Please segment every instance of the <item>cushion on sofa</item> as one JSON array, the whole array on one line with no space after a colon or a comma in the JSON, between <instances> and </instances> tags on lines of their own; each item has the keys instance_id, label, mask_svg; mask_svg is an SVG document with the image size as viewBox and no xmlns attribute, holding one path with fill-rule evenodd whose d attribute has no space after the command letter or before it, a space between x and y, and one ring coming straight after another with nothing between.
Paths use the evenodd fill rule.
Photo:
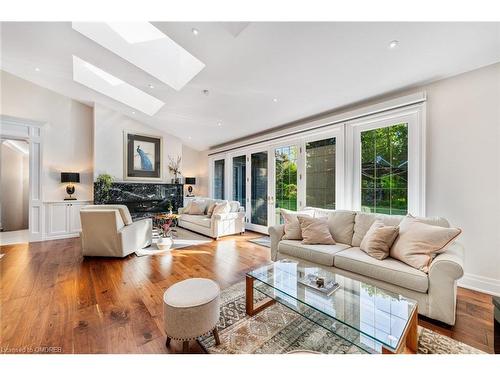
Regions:
<instances>
[{"instance_id":1,"label":"cushion on sofa","mask_svg":"<svg viewBox=\"0 0 500 375\"><path fill-rule=\"evenodd\" d=\"M240 206L240 202L238 201L229 201L230 208L230 212L239 212Z\"/></svg>"},{"instance_id":2,"label":"cushion on sofa","mask_svg":"<svg viewBox=\"0 0 500 375\"><path fill-rule=\"evenodd\" d=\"M342 244L338 243L334 245L325 245L315 244L317 245L302 244L300 240L283 240L279 242L278 249L279 253L288 255L315 263L327 266L333 266L335 254L350 247L349 245Z\"/></svg>"},{"instance_id":3,"label":"cushion on sofa","mask_svg":"<svg viewBox=\"0 0 500 375\"><path fill-rule=\"evenodd\" d=\"M302 239L302 244L321 244L332 245L336 243L331 234L328 227L328 223L326 218L315 218L305 215L298 215L297 217L300 224Z\"/></svg>"},{"instance_id":4,"label":"cushion on sofa","mask_svg":"<svg viewBox=\"0 0 500 375\"><path fill-rule=\"evenodd\" d=\"M393 226L397 226L405 216L396 215L374 214L371 213L357 212L355 217L354 230L353 237L351 242L352 246L359 247L364 237L372 225L376 220L381 221L384 225Z\"/></svg>"},{"instance_id":5,"label":"cushion on sofa","mask_svg":"<svg viewBox=\"0 0 500 375\"><path fill-rule=\"evenodd\" d=\"M210 228L211 224L211 219L208 217L204 215L198 215L182 214L180 218L180 220L205 227Z\"/></svg>"},{"instance_id":6,"label":"cushion on sofa","mask_svg":"<svg viewBox=\"0 0 500 375\"><path fill-rule=\"evenodd\" d=\"M212 217L218 214L225 214L230 212L231 207L229 203L230 202L224 201L222 202L216 202L215 206L212 212Z\"/></svg>"},{"instance_id":7,"label":"cushion on sofa","mask_svg":"<svg viewBox=\"0 0 500 375\"><path fill-rule=\"evenodd\" d=\"M207 207L207 202L204 200L194 200L192 201L191 201L186 213L190 215L205 215L205 211Z\"/></svg>"},{"instance_id":8,"label":"cushion on sofa","mask_svg":"<svg viewBox=\"0 0 500 375\"><path fill-rule=\"evenodd\" d=\"M432 260L438 253L443 251L462 231L458 228L445 228L438 226L428 224L419 219L409 215L402 220L399 226L400 229L399 234L390 251L390 256L424 272L428 272L429 267Z\"/></svg>"},{"instance_id":9,"label":"cushion on sofa","mask_svg":"<svg viewBox=\"0 0 500 375\"><path fill-rule=\"evenodd\" d=\"M427 274L395 259L389 258L382 260L378 260L369 256L358 247L352 247L335 254L334 266L341 269L359 274L396 285L419 292L425 293L428 289L428 278Z\"/></svg>"},{"instance_id":10,"label":"cushion on sofa","mask_svg":"<svg viewBox=\"0 0 500 375\"><path fill-rule=\"evenodd\" d=\"M283 218L284 222L284 234L282 239L289 240L302 240L302 234L300 225L299 221L297 217L299 215L304 215L313 217L314 213L314 210L293 211L281 208L280 213Z\"/></svg>"},{"instance_id":11,"label":"cushion on sofa","mask_svg":"<svg viewBox=\"0 0 500 375\"><path fill-rule=\"evenodd\" d=\"M364 237L359 248L375 259L382 260L388 257L392 246L399 232L399 226L386 226L380 221L376 220L372 225Z\"/></svg>"},{"instance_id":12,"label":"cushion on sofa","mask_svg":"<svg viewBox=\"0 0 500 375\"><path fill-rule=\"evenodd\" d=\"M330 232L336 242L351 244L354 231L354 222L356 213L355 211L335 210L328 215L328 224Z\"/></svg>"},{"instance_id":13,"label":"cushion on sofa","mask_svg":"<svg viewBox=\"0 0 500 375\"><path fill-rule=\"evenodd\" d=\"M355 217L354 232L352 240L352 246L359 247L363 238L375 220L380 220L386 225L394 226L398 225L406 217L401 215L397 215L375 214L371 213L357 212ZM449 222L445 219L441 217L428 217L424 218L418 217L419 221L432 225L449 228Z\"/></svg>"}]
</instances>

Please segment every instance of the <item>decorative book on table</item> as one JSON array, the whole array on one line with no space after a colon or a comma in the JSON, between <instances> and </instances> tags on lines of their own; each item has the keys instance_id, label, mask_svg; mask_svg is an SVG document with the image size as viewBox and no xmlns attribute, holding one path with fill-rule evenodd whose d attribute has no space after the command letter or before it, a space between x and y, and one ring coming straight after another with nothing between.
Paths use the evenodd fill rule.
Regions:
<instances>
[{"instance_id":1,"label":"decorative book on table","mask_svg":"<svg viewBox=\"0 0 500 375\"><path fill-rule=\"evenodd\" d=\"M310 288L328 296L332 295L340 286L335 280L323 278L318 276L314 274L309 274L303 275L303 274L298 277L297 281L302 284Z\"/></svg>"}]
</instances>

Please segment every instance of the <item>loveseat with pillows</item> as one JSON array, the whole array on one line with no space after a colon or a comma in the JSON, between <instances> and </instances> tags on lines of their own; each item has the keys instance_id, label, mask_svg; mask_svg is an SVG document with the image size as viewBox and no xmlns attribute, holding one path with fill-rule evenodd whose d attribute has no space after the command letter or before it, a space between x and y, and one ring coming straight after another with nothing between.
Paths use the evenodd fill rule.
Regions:
<instances>
[{"instance_id":1,"label":"loveseat with pillows","mask_svg":"<svg viewBox=\"0 0 500 375\"><path fill-rule=\"evenodd\" d=\"M417 301L419 314L451 325L455 323L457 280L462 278L464 250L462 246L456 239L460 234L460 229L452 228L446 219L437 217L431 218L415 218L410 215L406 216L385 215L351 211L308 208L298 213L284 210L282 213L286 224L270 227L269 232L271 239L271 260L289 259L299 262L302 266L322 267L326 269L379 287Z\"/></svg>"},{"instance_id":2,"label":"loveseat with pillows","mask_svg":"<svg viewBox=\"0 0 500 375\"><path fill-rule=\"evenodd\" d=\"M178 224L179 226L204 235L210 237L217 239L220 237L235 234L241 234L245 232L245 211L238 201L231 201L206 198L198 198L189 202L186 206L178 210L179 215Z\"/></svg>"}]
</instances>

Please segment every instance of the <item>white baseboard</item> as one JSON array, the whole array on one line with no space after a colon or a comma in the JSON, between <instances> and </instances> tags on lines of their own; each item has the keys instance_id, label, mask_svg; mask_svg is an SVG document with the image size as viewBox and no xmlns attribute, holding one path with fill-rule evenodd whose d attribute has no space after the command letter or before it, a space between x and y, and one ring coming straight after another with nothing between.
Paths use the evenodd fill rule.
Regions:
<instances>
[{"instance_id":1,"label":"white baseboard","mask_svg":"<svg viewBox=\"0 0 500 375\"><path fill-rule=\"evenodd\" d=\"M56 235L51 235L45 234L41 239L34 241L29 241L32 242L47 241L54 240L71 238L78 237L80 236L79 232L74 232L76 233L71 233Z\"/></svg>"},{"instance_id":2,"label":"white baseboard","mask_svg":"<svg viewBox=\"0 0 500 375\"><path fill-rule=\"evenodd\" d=\"M465 273L463 277L458 281L458 286L469 289L489 294L491 295L500 296L500 280L471 274Z\"/></svg>"}]
</instances>

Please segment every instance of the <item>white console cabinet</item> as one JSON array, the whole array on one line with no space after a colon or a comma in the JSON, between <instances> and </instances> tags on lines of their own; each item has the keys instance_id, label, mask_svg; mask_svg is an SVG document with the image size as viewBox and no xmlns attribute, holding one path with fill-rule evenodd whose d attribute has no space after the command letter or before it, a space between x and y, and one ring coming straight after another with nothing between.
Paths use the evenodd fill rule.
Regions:
<instances>
[{"instance_id":1,"label":"white console cabinet","mask_svg":"<svg viewBox=\"0 0 500 375\"><path fill-rule=\"evenodd\" d=\"M73 237L78 236L81 230L80 215L80 208L93 203L89 201L56 201L54 202L45 202L46 214L46 225L45 236L50 239Z\"/></svg>"}]
</instances>

